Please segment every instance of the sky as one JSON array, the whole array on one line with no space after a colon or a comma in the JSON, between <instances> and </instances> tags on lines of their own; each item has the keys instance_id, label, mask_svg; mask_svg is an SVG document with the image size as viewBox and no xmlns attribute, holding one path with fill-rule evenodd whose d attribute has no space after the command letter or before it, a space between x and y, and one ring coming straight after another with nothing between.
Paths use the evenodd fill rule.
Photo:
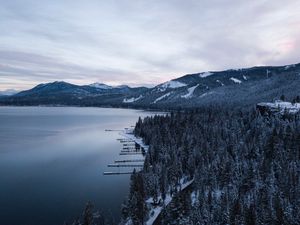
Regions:
<instances>
[{"instance_id":1,"label":"sky","mask_svg":"<svg viewBox=\"0 0 300 225\"><path fill-rule=\"evenodd\" d=\"M11 89L21 90L30 88L36 84L63 80L76 84L87 84L98 82L114 85L126 84L133 86L145 85L150 86L190 73L248 67L259 65L286 65L300 62L300 0L292 0L159 0L0 0L0 90Z\"/></svg>"}]
</instances>

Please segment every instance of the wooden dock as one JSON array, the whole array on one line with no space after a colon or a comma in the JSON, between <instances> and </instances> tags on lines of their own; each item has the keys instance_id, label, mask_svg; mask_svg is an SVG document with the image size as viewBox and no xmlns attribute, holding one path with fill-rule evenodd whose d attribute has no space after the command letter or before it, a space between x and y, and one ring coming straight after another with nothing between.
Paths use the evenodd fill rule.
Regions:
<instances>
[{"instance_id":1,"label":"wooden dock","mask_svg":"<svg viewBox=\"0 0 300 225\"><path fill-rule=\"evenodd\" d=\"M123 170L120 168L138 168L142 169L144 166L144 162L145 160L143 158L139 157L136 155L142 155L140 156L144 157L146 153L142 146L133 139L130 137L124 136L123 138L119 138L117 139L122 145L119 155L133 156L132 158L133 159L128 159L116 160L112 164L108 164L107 167L112 168L119 168L115 171L103 172L103 175L115 175L132 174L134 170L121 172L120 170ZM130 128L125 128L125 132L128 133L129 129ZM113 131L115 130L106 129L106 131ZM136 158L133 157L137 156Z\"/></svg>"},{"instance_id":2,"label":"wooden dock","mask_svg":"<svg viewBox=\"0 0 300 225\"><path fill-rule=\"evenodd\" d=\"M120 175L131 174L134 172L103 172L103 175Z\"/></svg>"},{"instance_id":3,"label":"wooden dock","mask_svg":"<svg viewBox=\"0 0 300 225\"><path fill-rule=\"evenodd\" d=\"M117 160L113 161L116 163L120 163L135 162L144 162L144 159L132 159L128 160Z\"/></svg>"},{"instance_id":4,"label":"wooden dock","mask_svg":"<svg viewBox=\"0 0 300 225\"><path fill-rule=\"evenodd\" d=\"M118 131L119 132L123 130L119 130L109 129L105 129L105 131L110 132L111 131L115 131L113 132Z\"/></svg>"},{"instance_id":5,"label":"wooden dock","mask_svg":"<svg viewBox=\"0 0 300 225\"><path fill-rule=\"evenodd\" d=\"M145 165L141 164L109 164L106 166L111 167L142 167Z\"/></svg>"},{"instance_id":6,"label":"wooden dock","mask_svg":"<svg viewBox=\"0 0 300 225\"><path fill-rule=\"evenodd\" d=\"M123 150L132 150L141 149L139 147L123 147Z\"/></svg>"},{"instance_id":7,"label":"wooden dock","mask_svg":"<svg viewBox=\"0 0 300 225\"><path fill-rule=\"evenodd\" d=\"M122 143L134 143L134 141L130 139L125 139L123 140L119 140L121 144Z\"/></svg>"},{"instance_id":8,"label":"wooden dock","mask_svg":"<svg viewBox=\"0 0 300 225\"><path fill-rule=\"evenodd\" d=\"M146 153L142 152L123 152L119 153L119 155L143 155Z\"/></svg>"},{"instance_id":9,"label":"wooden dock","mask_svg":"<svg viewBox=\"0 0 300 225\"><path fill-rule=\"evenodd\" d=\"M136 153L137 152L138 153L142 153L142 151L140 150L121 150L121 152L125 153L129 153L133 152Z\"/></svg>"}]
</instances>

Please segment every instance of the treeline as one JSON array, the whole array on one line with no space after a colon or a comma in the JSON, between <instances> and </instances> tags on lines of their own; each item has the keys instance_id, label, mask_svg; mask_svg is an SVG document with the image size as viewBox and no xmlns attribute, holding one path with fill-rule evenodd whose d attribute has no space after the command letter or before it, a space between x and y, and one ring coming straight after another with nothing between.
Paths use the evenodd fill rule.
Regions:
<instances>
[{"instance_id":1,"label":"treeline","mask_svg":"<svg viewBox=\"0 0 300 225\"><path fill-rule=\"evenodd\" d=\"M95 209L93 204L91 202L87 202L87 203L81 215L79 216L70 223L69 222L65 222L64 225L115 225L117 224L115 220L114 219L113 215L110 214L108 215Z\"/></svg>"},{"instance_id":2,"label":"treeline","mask_svg":"<svg viewBox=\"0 0 300 225\"><path fill-rule=\"evenodd\" d=\"M137 122L134 133L143 138L144 142L150 146L145 162L144 171L133 174L128 202L123 206L123 218L131 218L133 224L143 224L149 215L145 200L152 196L155 203L160 197L164 200L167 192L171 192L174 197L173 206L163 211L163 217L160 224L235 224L239 225L270 224L300 224L300 115L285 117L278 116L268 117L263 116L254 109L234 110L223 107L206 107L201 109L185 112L174 112L164 116L149 117ZM181 196L176 195L177 187L182 176L188 179L194 178L193 194L194 198L189 194Z\"/></svg>"}]
</instances>

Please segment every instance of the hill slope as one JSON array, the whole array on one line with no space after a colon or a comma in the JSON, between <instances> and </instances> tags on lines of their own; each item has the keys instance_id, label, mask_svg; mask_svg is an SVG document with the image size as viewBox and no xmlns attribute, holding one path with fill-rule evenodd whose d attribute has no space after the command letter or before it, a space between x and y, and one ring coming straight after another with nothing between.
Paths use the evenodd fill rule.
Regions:
<instances>
[{"instance_id":1,"label":"hill slope","mask_svg":"<svg viewBox=\"0 0 300 225\"><path fill-rule=\"evenodd\" d=\"M161 84L148 91L137 101L131 104L155 107L168 107L177 106L188 107L199 106L205 104L239 104L248 105L262 101L270 101L281 96L283 94L288 97L292 97L299 95L300 79L300 64L278 67L256 67L245 69L232 70L213 72L209 72L186 75L177 79Z\"/></svg>"},{"instance_id":2,"label":"hill slope","mask_svg":"<svg viewBox=\"0 0 300 225\"><path fill-rule=\"evenodd\" d=\"M143 87L133 88L127 87L129 86L112 87L102 84L83 85L83 86L76 85L60 81L57 81L52 83L40 84L33 88L32 89L20 92L18 94L8 97L0 99L0 103L8 105L67 105L90 106L118 106L123 100L125 96L137 94L145 91L148 89Z\"/></svg>"},{"instance_id":3,"label":"hill slope","mask_svg":"<svg viewBox=\"0 0 300 225\"><path fill-rule=\"evenodd\" d=\"M114 87L98 83L81 86L71 84L64 82L56 82L38 85L32 89L18 93L18 94L0 99L0 104L7 105L65 105L98 106L131 107L154 108L195 107L205 104L251 105L261 101L271 101L278 98L283 94L289 98L299 95L300 79L300 64L293 64L293 65L273 67L267 66L221 71L212 71L186 75L178 78L158 85L150 89L144 87L132 88L125 86Z\"/></svg>"}]
</instances>

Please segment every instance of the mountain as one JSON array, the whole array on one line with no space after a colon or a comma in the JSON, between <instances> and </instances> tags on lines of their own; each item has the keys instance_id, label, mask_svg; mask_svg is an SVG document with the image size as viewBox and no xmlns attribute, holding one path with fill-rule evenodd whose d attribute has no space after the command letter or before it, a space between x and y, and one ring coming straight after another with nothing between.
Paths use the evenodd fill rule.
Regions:
<instances>
[{"instance_id":1,"label":"mountain","mask_svg":"<svg viewBox=\"0 0 300 225\"><path fill-rule=\"evenodd\" d=\"M32 89L20 92L12 96L3 98L0 99L0 103L4 105L67 105L90 106L119 106L122 102L125 97L129 95L135 95L144 92L148 89L144 87L130 88L132 87L124 86L113 87L103 84L96 83L89 85L76 85L61 81L57 81L50 83L40 84L33 88Z\"/></svg>"},{"instance_id":2,"label":"mountain","mask_svg":"<svg viewBox=\"0 0 300 225\"><path fill-rule=\"evenodd\" d=\"M300 94L299 92L300 82L300 64L294 64L285 66L266 66L220 71L211 71L185 75L176 79L160 84L152 88L148 88L142 87L134 88L124 85L114 87L99 83L81 86L63 82L56 82L38 85L32 89L18 93L18 94L0 99L0 104L9 105L65 105L98 106L130 107L143 108L158 108L197 107L206 104L247 105L252 105L264 101L273 101L283 95L290 99Z\"/></svg>"},{"instance_id":3,"label":"mountain","mask_svg":"<svg viewBox=\"0 0 300 225\"><path fill-rule=\"evenodd\" d=\"M300 64L292 64L294 65L271 67L273 66L266 66L241 69L236 69L221 71L212 71L186 75L176 79L158 85L142 94L138 94L131 96L132 101L125 103L132 105L138 105L144 107L158 108L181 107L189 107L200 106L204 104L248 105L252 105L262 101L271 101L275 99L279 99L282 94L291 99L300 94L299 92L300 82Z\"/></svg>"},{"instance_id":4,"label":"mountain","mask_svg":"<svg viewBox=\"0 0 300 225\"><path fill-rule=\"evenodd\" d=\"M90 84L89 86L94 87L100 89L107 89L105 90L110 89L114 88L113 87L102 83L92 83L94 84Z\"/></svg>"},{"instance_id":5,"label":"mountain","mask_svg":"<svg viewBox=\"0 0 300 225\"><path fill-rule=\"evenodd\" d=\"M10 96L15 94L19 92L13 89L6 89L8 90L0 91L0 96Z\"/></svg>"}]
</instances>

